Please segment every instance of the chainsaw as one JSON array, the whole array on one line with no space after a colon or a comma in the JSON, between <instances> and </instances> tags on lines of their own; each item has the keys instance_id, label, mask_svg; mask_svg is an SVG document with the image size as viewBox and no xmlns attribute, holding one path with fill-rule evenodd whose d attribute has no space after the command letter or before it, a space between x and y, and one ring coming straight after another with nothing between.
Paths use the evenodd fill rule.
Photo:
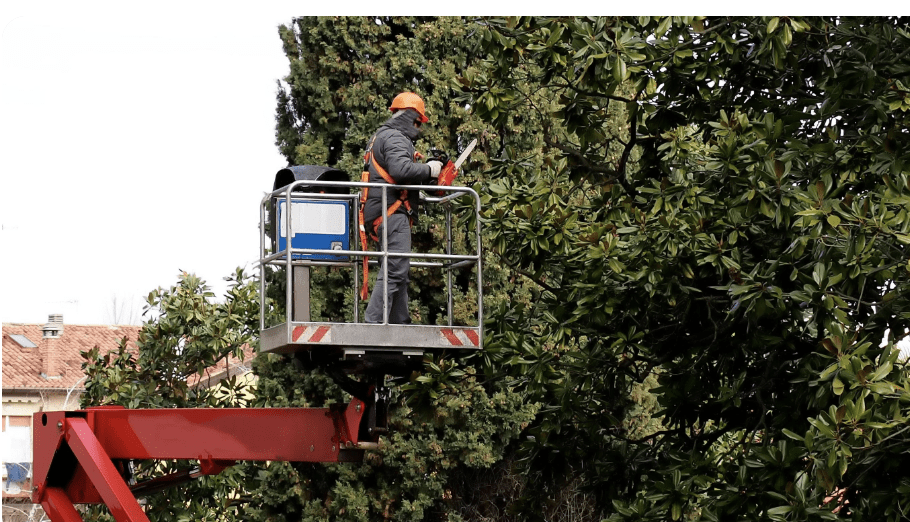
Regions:
<instances>
[{"instance_id":1,"label":"chainsaw","mask_svg":"<svg viewBox=\"0 0 910 522\"><path fill-rule=\"evenodd\" d=\"M444 152L437 150L432 150L430 160L439 161L445 165L441 170L437 182L437 186L451 186L458 173L461 166L466 160L477 144L477 139L473 139L468 145L458 158L453 162L448 160L448 156ZM437 191L435 195L440 196L445 195L446 191Z\"/></svg>"}]
</instances>

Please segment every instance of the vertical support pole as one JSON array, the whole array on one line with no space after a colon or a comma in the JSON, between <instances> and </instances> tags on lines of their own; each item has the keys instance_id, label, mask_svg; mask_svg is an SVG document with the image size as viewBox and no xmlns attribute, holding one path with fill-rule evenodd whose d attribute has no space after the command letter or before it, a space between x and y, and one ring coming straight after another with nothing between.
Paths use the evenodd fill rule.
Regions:
<instances>
[{"instance_id":1,"label":"vertical support pole","mask_svg":"<svg viewBox=\"0 0 910 522\"><path fill-rule=\"evenodd\" d=\"M83 522L73 503L62 489L54 487L47 487L41 505L45 512L53 522Z\"/></svg>"},{"instance_id":2,"label":"vertical support pole","mask_svg":"<svg viewBox=\"0 0 910 522\"><path fill-rule=\"evenodd\" d=\"M284 213L287 226L285 230L286 236L285 276L286 282L285 287L286 299L285 304L286 308L285 311L286 323L289 324L293 319L293 267L292 263L293 257L292 251L293 249L292 238L293 240L292 215L291 206L292 204L290 188L288 188L285 199L285 209Z\"/></svg>"},{"instance_id":3,"label":"vertical support pole","mask_svg":"<svg viewBox=\"0 0 910 522\"><path fill-rule=\"evenodd\" d=\"M479 195L475 192L473 192L475 203L475 231L476 253L477 262L475 267L477 275L477 310L478 324L481 347L484 333L483 312L483 287L481 235L481 207Z\"/></svg>"},{"instance_id":4,"label":"vertical support pole","mask_svg":"<svg viewBox=\"0 0 910 522\"><path fill-rule=\"evenodd\" d=\"M382 324L388 324L390 311L390 306L388 288L388 264L389 260L388 251L388 215L386 211L388 207L387 197L388 185L385 185L382 191L382 204L381 208L385 217L381 226L382 230L382 236L381 240L382 248L382 268L384 288L382 289L383 295L383 319Z\"/></svg>"},{"instance_id":5,"label":"vertical support pole","mask_svg":"<svg viewBox=\"0 0 910 522\"><path fill-rule=\"evenodd\" d=\"M85 420L81 418L67 418L66 423L66 439L71 449L96 489L114 517L119 522L149 522L149 520L102 446Z\"/></svg>"},{"instance_id":6,"label":"vertical support pole","mask_svg":"<svg viewBox=\"0 0 910 522\"><path fill-rule=\"evenodd\" d=\"M453 248L452 227L452 215L451 204L445 201L444 205L446 212L446 255L452 255ZM453 292L452 269L451 262L447 270L447 300L448 326L453 326Z\"/></svg>"},{"instance_id":7,"label":"vertical support pole","mask_svg":"<svg viewBox=\"0 0 910 522\"><path fill-rule=\"evenodd\" d=\"M292 266L293 280L293 310L292 319L296 322L310 322L310 267L306 266Z\"/></svg>"},{"instance_id":8,"label":"vertical support pole","mask_svg":"<svg viewBox=\"0 0 910 522\"><path fill-rule=\"evenodd\" d=\"M353 294L354 306L353 319L355 324L360 322L360 289L361 289L359 264L355 255L350 258L354 281ZM364 224L360 222L359 199L353 199L351 207L351 222L356 224L352 229L352 236L351 245L358 245L358 232ZM362 186L360 190L364 190Z\"/></svg>"},{"instance_id":9,"label":"vertical support pole","mask_svg":"<svg viewBox=\"0 0 910 522\"><path fill-rule=\"evenodd\" d=\"M259 265L259 287L260 291L259 295L262 296L260 300L260 331L265 329L266 306L267 302L265 289L266 265L260 261ZM259 226L260 236L260 251L259 249L260 260L267 256L265 244L266 232L266 216L265 203L260 202L260 222ZM273 222L276 218L276 214L273 210L271 216ZM272 250L275 250L274 241ZM270 207L274 208L271 204L270 198ZM274 239L275 235L273 232L272 236Z\"/></svg>"},{"instance_id":10,"label":"vertical support pole","mask_svg":"<svg viewBox=\"0 0 910 522\"><path fill-rule=\"evenodd\" d=\"M353 315L354 313L353 319L354 323L360 323L360 290L361 286L360 279L360 270L358 265L354 264L352 269L354 281L353 294L354 308Z\"/></svg>"}]
</instances>

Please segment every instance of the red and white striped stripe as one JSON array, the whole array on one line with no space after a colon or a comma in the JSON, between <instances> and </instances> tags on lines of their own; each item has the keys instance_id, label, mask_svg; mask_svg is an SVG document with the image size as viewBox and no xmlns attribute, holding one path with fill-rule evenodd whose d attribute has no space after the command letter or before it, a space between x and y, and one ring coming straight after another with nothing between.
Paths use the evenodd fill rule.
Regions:
<instances>
[{"instance_id":1,"label":"red and white striped stripe","mask_svg":"<svg viewBox=\"0 0 910 522\"><path fill-rule=\"evenodd\" d=\"M479 347L479 337L476 331L472 329L460 329L444 328L440 330L443 340L443 344L447 344L453 346L468 346Z\"/></svg>"},{"instance_id":2,"label":"red and white striped stripe","mask_svg":"<svg viewBox=\"0 0 910 522\"><path fill-rule=\"evenodd\" d=\"M331 328L328 326L306 326L308 327L298 326L293 330L292 337L293 342L310 343L331 343Z\"/></svg>"}]
</instances>

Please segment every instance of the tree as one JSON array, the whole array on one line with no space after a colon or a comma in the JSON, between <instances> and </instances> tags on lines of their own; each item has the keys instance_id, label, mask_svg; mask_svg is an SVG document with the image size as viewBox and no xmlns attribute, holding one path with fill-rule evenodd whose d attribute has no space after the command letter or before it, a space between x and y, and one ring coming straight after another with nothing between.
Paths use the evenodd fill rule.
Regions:
<instances>
[{"instance_id":1,"label":"tree","mask_svg":"<svg viewBox=\"0 0 910 522\"><path fill-rule=\"evenodd\" d=\"M227 280L231 283L222 301L217 301L205 282L194 275L182 272L177 284L168 289L157 288L148 295L146 313L152 312L153 318L144 324L138 335L136 352L127 349L128 339L123 339L118 350L100 356L98 346L84 353L83 369L87 377L81 406L117 405L135 408L245 407L253 397L247 383L234 377L211 386L190 386L188 379L230 356L241 357L244 345L253 344L258 337L259 316L258 285L238 268ZM257 475L255 468L249 465L231 466L219 475L209 477L148 497L145 510L150 520L170 521L180 519L234 521L247 499L246 494ZM190 463L173 461L138 462L133 477L140 482L190 468ZM109 515L104 508L94 508L93 519Z\"/></svg>"},{"instance_id":2,"label":"tree","mask_svg":"<svg viewBox=\"0 0 910 522\"><path fill-rule=\"evenodd\" d=\"M487 160L486 150L501 137L471 114L467 107L454 97L450 82L479 59L479 26L460 18L382 17L301 17L279 30L290 65L290 75L278 84L276 144L291 165L328 165L348 173L352 181L360 181L365 148L372 134L390 115L389 106L393 97L401 91L414 91L424 99L430 120L416 148L425 154L434 149L444 150L453 158L475 136L480 142L458 180L459 185L474 185ZM411 288L412 315L418 323L437 323L446 307L442 275L438 270L414 269L411 274L414 283ZM314 308L314 318L352 321L353 297L345 294L326 295L322 289L352 287L351 272L313 272L314 298L328 305L326 309ZM416 251L437 253L444 243L440 216L425 215L432 208L424 207L421 212L421 222L412 235ZM471 302L469 277L458 285L456 300ZM455 232L468 240L471 223L462 222ZM469 309L457 319L464 322L472 316Z\"/></svg>"},{"instance_id":3,"label":"tree","mask_svg":"<svg viewBox=\"0 0 910 522\"><path fill-rule=\"evenodd\" d=\"M137 324L138 318L134 306L135 299L132 295L126 299L116 294L111 294L111 298L108 306L105 312L106 321L110 324L120 325L121 324Z\"/></svg>"},{"instance_id":4,"label":"tree","mask_svg":"<svg viewBox=\"0 0 910 522\"><path fill-rule=\"evenodd\" d=\"M468 502L455 495L455 480L469 471L482 475L501 460L509 445L533 418L538 407L523 402L523 397L500 384L489 391L479 383L472 368L463 368L451 361L444 360L430 364L433 378L418 378L410 386L393 388L394 407L390 413L390 435L382 439L380 450L366 454L364 463L335 465L271 463L266 469L260 486L252 495L262 500L249 511L254 520L463 520L458 514ZM279 358L259 356L257 371L260 375L259 400L270 407L320 405L319 401L336 402L342 400L340 392L319 373L301 374Z\"/></svg>"},{"instance_id":5,"label":"tree","mask_svg":"<svg viewBox=\"0 0 910 522\"><path fill-rule=\"evenodd\" d=\"M485 150L502 138L469 112L450 87L452 80L479 60L479 25L457 18L375 17L302 17L280 30L291 73L279 86L276 142L290 164L330 165L349 173L352 180L359 180L364 149L371 135L388 116L391 99L403 90L416 92L424 98L430 119L417 150L444 149L452 156L474 136L480 143L458 183L474 185L487 161ZM261 492L267 499L257 516L314 519L346 519L457 520L461 509L453 482L468 472L482 473L501 460L519 431L532 419L537 407L502 383L484 382L475 364L465 365L446 356L429 359L426 370L395 392L391 421L393 430L382 451L362 467L277 465ZM258 402L265 406L321 405L344 400L341 391L321 372L301 373L279 357L260 357L255 368L260 377ZM350 272L314 271L311 281L314 318L351 321L352 297L341 298L333 289L351 287ZM439 272L412 269L410 293L414 322L437 324L446 305ZM423 215L413 237L420 251L439 251L443 241L439 216ZM473 303L471 278L456 281L456 303ZM455 238L458 243L470 242L472 224L463 218L456 225ZM474 310L457 305L455 321L468 322ZM494 268L486 279L497 286L502 276Z\"/></svg>"},{"instance_id":6,"label":"tree","mask_svg":"<svg viewBox=\"0 0 910 522\"><path fill-rule=\"evenodd\" d=\"M446 513L460 509L460 499L453 497L450 477L467 469L484 470L499 462L510 443L532 419L538 408L501 384L488 387L480 385L472 370L445 359L432 364L434 378L418 379L395 395L391 418L392 432L378 452L369 453L363 464L240 463L212 476L147 497L145 510L151 520L368 520L393 518L403 520L460 520ZM259 320L258 284L238 269L223 302L218 302L203 281L190 274L182 274L176 286L151 292L147 302L158 314L139 331L136 353L128 350L125 338L119 350L100 357L97 347L84 354L87 379L81 406L118 405L133 408L228 407L309 407L350 401L333 382L319 371L304 373L287 358L263 353L254 360L254 370L259 379L255 387L233 377L210 387L188 385L187 379L231 355L239 356L243 345L257 343ZM139 482L173 473L190 465L184 462L151 462L138 463L134 475ZM110 519L104 508L94 508L92 517Z\"/></svg>"},{"instance_id":7,"label":"tree","mask_svg":"<svg viewBox=\"0 0 910 522\"><path fill-rule=\"evenodd\" d=\"M605 515L617 520L739 519L816 520L842 517L899 520L910 503L910 481L906 477L908 376L894 346L910 327L910 119L910 34L907 20L891 18L638 18L513 18L490 21L482 35L489 62L459 82L476 113L503 132L517 114L553 118L539 168L516 161L526 150L511 151L485 175L492 179L484 213L496 252L538 288L533 303L497 309L494 334L487 342L507 374L522 382L533 398L546 398L531 451L534 471L579 461ZM662 429L643 436L630 430L632 386L656 378ZM531 94L550 99L556 107L541 107ZM617 127L606 121L618 115L625 122Z\"/></svg>"},{"instance_id":8,"label":"tree","mask_svg":"<svg viewBox=\"0 0 910 522\"><path fill-rule=\"evenodd\" d=\"M428 358L426 371L411 376L394 389L390 422L393 430L378 452L369 452L363 465L290 464L286 463L238 464L219 475L149 499L147 511L152 519L297 520L459 520L471 513L461 480L468 476L496 477L510 471L503 461L517 435L533 418L538 408L504 382L489 382L478 370L480 363L463 364L446 356ZM291 74L279 92L277 142L290 164L323 164L337 167L358 176L363 148L370 133L388 116L388 101L405 88L420 93L427 102L432 125L419 148L447 148L451 155L457 147L456 135L479 136L482 145L472 158L476 165L485 164L484 148L497 138L456 100L448 84L457 69L478 57L471 33L479 28L458 19L372 18L301 18L280 30L291 65ZM256 344L259 306L256 284L239 273L225 302L219 305L199 279L185 274L174 288L152 292L148 302L162 313L140 333L138 355L123 349L107 358L88 353L86 405L119 404L131 407L207 406L316 407L350 400L318 367L302 371L290 358L269 354L258 354L253 367L258 380L255 390L235 390L233 381L222 384L230 401L220 403L208 392L187 387L184 379L234 350L239 342ZM332 289L351 287L347 273L327 271L314 273L311 282L314 320L350 320L351 302ZM433 274L418 274L414 279L415 315L433 322L440 298ZM433 226L435 216L426 216L417 235L420 242L439 241ZM140 478L151 478L173 470L178 464L168 462L164 468L148 464L139 470ZM472 184L476 175L468 170L458 182ZM471 291L470 281L458 282L463 295ZM281 304L267 301L267 309L277 311ZM465 320L469 310L461 309L456 320ZM462 221L458 226L470 231L470 224Z\"/></svg>"},{"instance_id":9,"label":"tree","mask_svg":"<svg viewBox=\"0 0 910 522\"><path fill-rule=\"evenodd\" d=\"M456 137L479 139L479 146L458 182L475 188L481 194L488 193L487 174L517 176L540 169L544 164L542 149L548 138L564 132L562 123L549 114L558 108L540 82L519 83L521 99L532 101L535 109L503 113L509 123L498 128L479 119L473 100L459 89L468 82L484 82L483 51L480 47L483 28L476 20L452 18L427 19L415 18L359 17L355 18L301 18L281 31L292 70L278 95L278 145L291 164L324 163L338 167L357 179L364 146L377 125L388 117L388 101L400 90L413 90L425 98L431 120L427 134L418 144L418 150L438 148L457 150ZM530 306L536 301L519 275L523 268L509 265L511 259L485 248L484 269L485 310L507 309L509 305ZM440 277L412 270L412 315L419 321L434 322L434 311L443 309ZM352 309L349 297L343 303L322 294L325 289L351 286L343 272L313 275L314 299L326 304L326 309L314 304L315 317L352 320L338 311ZM513 356L493 345L467 363L483 374L488 391L500 385L498 368ZM432 216L422 219L413 237L425 251L442 241ZM652 422L640 405L647 402L646 393L640 393L628 406L638 410L637 430ZM447 379L431 365L422 377L427 385ZM469 285L460 283L455 303L472 302ZM553 485L552 498L562 498L561 488L573 489L574 480ZM500 467L504 482L524 483L524 478L510 475L511 469ZM556 398L544 393L535 398L556 408ZM494 232L484 234L484 245L503 239ZM296 388L316 391L314 386L297 383ZM463 308L455 320L465 320L469 315ZM488 319L485 324L492 331L499 327ZM609 120L604 128L620 127ZM511 387L512 378L502 381Z\"/></svg>"}]
</instances>

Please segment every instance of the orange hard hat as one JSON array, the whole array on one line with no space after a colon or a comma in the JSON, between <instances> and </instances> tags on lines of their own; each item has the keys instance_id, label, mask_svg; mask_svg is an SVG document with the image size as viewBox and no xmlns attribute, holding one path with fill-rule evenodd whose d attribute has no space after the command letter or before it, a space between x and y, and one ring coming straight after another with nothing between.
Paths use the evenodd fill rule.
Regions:
<instances>
[{"instance_id":1,"label":"orange hard hat","mask_svg":"<svg viewBox=\"0 0 910 522\"><path fill-rule=\"evenodd\" d=\"M425 106L424 102L420 96L411 92L402 92L394 98L390 109L393 113L397 110L410 108L416 110L420 115L420 120L423 124L429 121L425 113Z\"/></svg>"}]
</instances>

